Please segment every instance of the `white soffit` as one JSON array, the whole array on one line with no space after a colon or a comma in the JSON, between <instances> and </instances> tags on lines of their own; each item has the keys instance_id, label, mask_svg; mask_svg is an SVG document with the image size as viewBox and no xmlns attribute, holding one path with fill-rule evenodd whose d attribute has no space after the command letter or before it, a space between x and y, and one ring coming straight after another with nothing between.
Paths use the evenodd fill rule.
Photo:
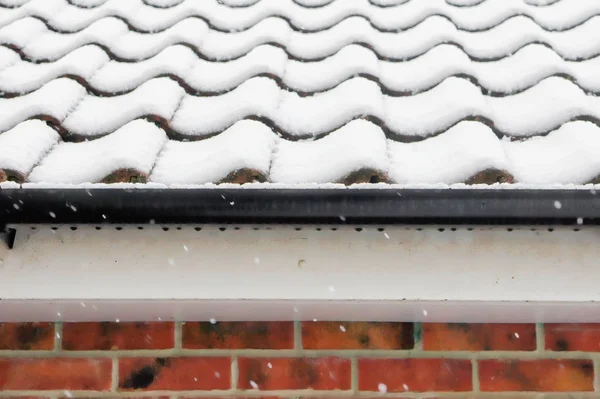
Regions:
<instances>
[{"instance_id":1,"label":"white soffit","mask_svg":"<svg viewBox=\"0 0 600 399\"><path fill-rule=\"evenodd\" d=\"M478 321L600 321L600 239L600 229L595 227L427 226L164 226L104 226L99 230L92 226L13 226L18 230L13 250L0 246L0 320L150 320L154 319L219 320L284 320L288 319Z\"/></svg>"}]
</instances>

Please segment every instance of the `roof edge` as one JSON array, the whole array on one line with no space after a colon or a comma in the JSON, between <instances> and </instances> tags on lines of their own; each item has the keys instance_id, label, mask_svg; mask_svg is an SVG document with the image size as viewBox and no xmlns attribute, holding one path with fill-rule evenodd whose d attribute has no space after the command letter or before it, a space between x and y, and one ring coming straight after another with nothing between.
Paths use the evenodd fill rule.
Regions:
<instances>
[{"instance_id":1,"label":"roof edge","mask_svg":"<svg viewBox=\"0 0 600 399\"><path fill-rule=\"evenodd\" d=\"M437 189L385 189L379 190L345 189L173 189L166 190L146 189L6 189L0 189L0 224L143 224L244 223L325 223L329 224L362 223L377 223L502 224L570 224L593 223L600 218L600 199L595 190L514 190L480 189L465 190Z\"/></svg>"}]
</instances>

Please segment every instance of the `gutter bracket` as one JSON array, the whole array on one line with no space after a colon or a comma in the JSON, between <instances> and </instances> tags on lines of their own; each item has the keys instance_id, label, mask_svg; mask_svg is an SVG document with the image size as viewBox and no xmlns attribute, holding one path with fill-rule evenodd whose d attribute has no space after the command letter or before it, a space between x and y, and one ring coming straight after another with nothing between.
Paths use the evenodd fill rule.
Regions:
<instances>
[{"instance_id":1,"label":"gutter bracket","mask_svg":"<svg viewBox=\"0 0 600 399\"><path fill-rule=\"evenodd\" d=\"M17 230L14 228L10 228L4 227L0 232L0 236L2 239L6 244L9 250L13 249Z\"/></svg>"}]
</instances>

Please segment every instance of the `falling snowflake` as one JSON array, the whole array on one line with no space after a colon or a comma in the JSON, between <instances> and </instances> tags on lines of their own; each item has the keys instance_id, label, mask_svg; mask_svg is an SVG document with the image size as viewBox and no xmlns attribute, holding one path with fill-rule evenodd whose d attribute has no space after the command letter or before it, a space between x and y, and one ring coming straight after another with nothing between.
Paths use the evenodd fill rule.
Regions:
<instances>
[{"instance_id":1,"label":"falling snowflake","mask_svg":"<svg viewBox=\"0 0 600 399\"><path fill-rule=\"evenodd\" d=\"M217 323L216 319L214 318L209 319L210 323L213 324L213 325Z\"/></svg>"},{"instance_id":2,"label":"falling snowflake","mask_svg":"<svg viewBox=\"0 0 600 399\"><path fill-rule=\"evenodd\" d=\"M428 316L428 311L427 310L423 310L423 314L424 316Z\"/></svg>"},{"instance_id":3,"label":"falling snowflake","mask_svg":"<svg viewBox=\"0 0 600 399\"><path fill-rule=\"evenodd\" d=\"M184 244L183 247L186 252L190 251L189 250L187 246L187 245Z\"/></svg>"},{"instance_id":4,"label":"falling snowflake","mask_svg":"<svg viewBox=\"0 0 600 399\"><path fill-rule=\"evenodd\" d=\"M557 209L561 209L562 207L562 203L559 201L555 201L554 203L554 207Z\"/></svg>"},{"instance_id":5,"label":"falling snowflake","mask_svg":"<svg viewBox=\"0 0 600 399\"><path fill-rule=\"evenodd\" d=\"M387 391L387 385L383 384L384 383L380 383L379 382L378 387L379 392L384 393L388 392Z\"/></svg>"},{"instance_id":6,"label":"falling snowflake","mask_svg":"<svg viewBox=\"0 0 600 399\"><path fill-rule=\"evenodd\" d=\"M335 287L331 286L328 287L329 292L333 293L334 291L335 293Z\"/></svg>"},{"instance_id":7,"label":"falling snowflake","mask_svg":"<svg viewBox=\"0 0 600 399\"><path fill-rule=\"evenodd\" d=\"M346 332L346 328L342 325L339 326L339 327L342 332Z\"/></svg>"},{"instance_id":8,"label":"falling snowflake","mask_svg":"<svg viewBox=\"0 0 600 399\"><path fill-rule=\"evenodd\" d=\"M339 217L341 221L345 222L346 220L346 218L342 215L339 216Z\"/></svg>"},{"instance_id":9,"label":"falling snowflake","mask_svg":"<svg viewBox=\"0 0 600 399\"><path fill-rule=\"evenodd\" d=\"M80 306L84 308L86 307L86 304L84 302L80 302Z\"/></svg>"},{"instance_id":10,"label":"falling snowflake","mask_svg":"<svg viewBox=\"0 0 600 399\"><path fill-rule=\"evenodd\" d=\"M577 223L578 225L582 225L583 223L583 218L579 217L578 219L577 217Z\"/></svg>"},{"instance_id":11,"label":"falling snowflake","mask_svg":"<svg viewBox=\"0 0 600 399\"><path fill-rule=\"evenodd\" d=\"M260 262L260 258L256 257L254 259L254 263L257 264L261 263Z\"/></svg>"},{"instance_id":12,"label":"falling snowflake","mask_svg":"<svg viewBox=\"0 0 600 399\"><path fill-rule=\"evenodd\" d=\"M56 214L54 212L50 211L49 213L50 217L55 218L56 218Z\"/></svg>"},{"instance_id":13,"label":"falling snowflake","mask_svg":"<svg viewBox=\"0 0 600 399\"><path fill-rule=\"evenodd\" d=\"M222 375L218 372L215 372L214 374L216 378L220 378L221 376Z\"/></svg>"},{"instance_id":14,"label":"falling snowflake","mask_svg":"<svg viewBox=\"0 0 600 399\"><path fill-rule=\"evenodd\" d=\"M384 233L384 237L385 235L386 239L390 239L389 235L385 232Z\"/></svg>"},{"instance_id":15,"label":"falling snowflake","mask_svg":"<svg viewBox=\"0 0 600 399\"><path fill-rule=\"evenodd\" d=\"M272 369L273 367L271 363L269 362L267 365L269 369Z\"/></svg>"},{"instance_id":16,"label":"falling snowflake","mask_svg":"<svg viewBox=\"0 0 600 399\"><path fill-rule=\"evenodd\" d=\"M403 384L403 388L406 392L407 390L408 392L409 388L407 384Z\"/></svg>"},{"instance_id":17,"label":"falling snowflake","mask_svg":"<svg viewBox=\"0 0 600 399\"><path fill-rule=\"evenodd\" d=\"M257 383L251 380L250 383L250 385L253 387L251 388L257 389L259 388Z\"/></svg>"},{"instance_id":18,"label":"falling snowflake","mask_svg":"<svg viewBox=\"0 0 600 399\"><path fill-rule=\"evenodd\" d=\"M519 334L515 332L514 335L518 340L520 338Z\"/></svg>"},{"instance_id":19,"label":"falling snowflake","mask_svg":"<svg viewBox=\"0 0 600 399\"><path fill-rule=\"evenodd\" d=\"M175 261L173 259L169 258L168 261L168 262L170 266L174 266L175 265Z\"/></svg>"},{"instance_id":20,"label":"falling snowflake","mask_svg":"<svg viewBox=\"0 0 600 399\"><path fill-rule=\"evenodd\" d=\"M67 398L72 398L73 396L74 395L70 392L72 391L69 391L65 390L64 393Z\"/></svg>"},{"instance_id":21,"label":"falling snowflake","mask_svg":"<svg viewBox=\"0 0 600 399\"><path fill-rule=\"evenodd\" d=\"M15 203L14 202L13 207L18 210L19 209L20 209L19 205Z\"/></svg>"}]
</instances>

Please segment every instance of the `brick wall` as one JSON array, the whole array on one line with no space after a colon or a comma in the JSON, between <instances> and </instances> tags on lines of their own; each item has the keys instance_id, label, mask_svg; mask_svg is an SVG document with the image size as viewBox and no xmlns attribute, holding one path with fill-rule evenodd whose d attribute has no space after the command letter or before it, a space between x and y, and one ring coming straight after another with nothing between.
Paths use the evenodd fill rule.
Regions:
<instances>
[{"instance_id":1,"label":"brick wall","mask_svg":"<svg viewBox=\"0 0 600 399\"><path fill-rule=\"evenodd\" d=\"M509 398L538 398L541 391L557 398L600 397L600 393L578 394L593 391L600 350L600 325L463 324L325 322L163 323L114 323L0 323L0 397L68 398L73 397L106 398L115 397L182 398L207 397L366 397Z\"/></svg>"}]
</instances>

